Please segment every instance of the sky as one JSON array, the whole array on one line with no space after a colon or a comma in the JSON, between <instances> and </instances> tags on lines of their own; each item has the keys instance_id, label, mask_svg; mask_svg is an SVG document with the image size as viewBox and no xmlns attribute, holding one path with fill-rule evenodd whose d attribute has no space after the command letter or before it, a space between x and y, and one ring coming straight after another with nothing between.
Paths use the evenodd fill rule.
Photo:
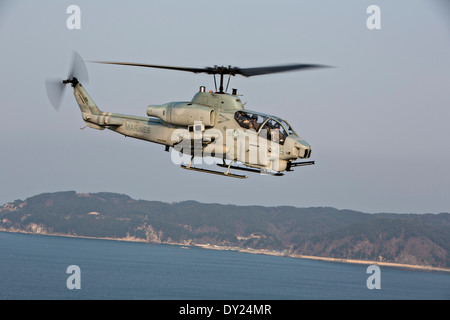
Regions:
<instances>
[{"instance_id":1,"label":"sky","mask_svg":"<svg viewBox=\"0 0 450 320\"><path fill-rule=\"evenodd\" d=\"M63 1L0 0L0 118L0 204L42 193L72 190L82 193L95 192L119 192L138 199L172 202L187 200L224 204L309 207L325 206L374 213L437 213L450 211L450 5L444 0L397 0L243 1L179 0L157 1L77 0ZM336 68L284 73L247 78L233 77L230 87L238 89L246 108L278 116L287 120L312 147L312 158L317 165L300 168L282 177L253 175L243 180L186 171L173 164L162 146L124 137L107 130L79 129L85 126L71 91L67 89L60 112L53 109L46 94L44 79L67 76L74 49L86 60L107 60L194 67L221 65L252 67L293 63L313 63L330 65ZM88 62L89 82L84 87L102 111L146 116L146 105L175 101L190 101L201 85L213 90L212 76L164 70L92 64ZM67 7L77 4L81 11L79 31L67 29ZM369 29L366 21L372 17L366 10L371 4L380 7L380 29Z\"/></svg>"}]
</instances>

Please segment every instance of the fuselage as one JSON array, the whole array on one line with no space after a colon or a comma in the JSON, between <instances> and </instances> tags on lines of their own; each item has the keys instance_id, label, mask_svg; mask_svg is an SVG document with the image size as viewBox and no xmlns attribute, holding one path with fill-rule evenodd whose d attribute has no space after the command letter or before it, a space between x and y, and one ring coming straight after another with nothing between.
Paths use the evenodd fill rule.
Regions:
<instances>
[{"instance_id":1,"label":"fuselage","mask_svg":"<svg viewBox=\"0 0 450 320\"><path fill-rule=\"evenodd\" d=\"M247 166L262 169L273 170L278 172L286 170L289 163L297 159L308 159L311 154L311 146L297 134L287 122L275 116L253 111L246 110L239 96L235 94L205 92L202 88L190 102L173 102L156 106L152 105L147 108L147 117L142 117L104 112L100 111L84 89L81 84L75 84L74 89L74 94L82 112L83 120L92 128L101 130L108 129L126 136L151 142L174 148L178 152L201 157L210 156L240 162Z\"/></svg>"}]
</instances>

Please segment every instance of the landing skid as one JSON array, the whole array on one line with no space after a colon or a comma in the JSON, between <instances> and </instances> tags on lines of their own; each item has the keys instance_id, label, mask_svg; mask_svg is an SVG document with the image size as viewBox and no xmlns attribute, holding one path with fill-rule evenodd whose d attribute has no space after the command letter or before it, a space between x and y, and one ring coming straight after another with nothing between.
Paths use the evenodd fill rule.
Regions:
<instances>
[{"instance_id":1,"label":"landing skid","mask_svg":"<svg viewBox=\"0 0 450 320\"><path fill-rule=\"evenodd\" d=\"M264 174L276 176L283 176L284 174L279 172L273 173L265 170L259 169L248 168L236 166L231 166L228 168L232 169L250 172L262 174ZM226 168L229 166L227 165L218 163L217 166L221 167Z\"/></svg>"},{"instance_id":2,"label":"landing skid","mask_svg":"<svg viewBox=\"0 0 450 320\"><path fill-rule=\"evenodd\" d=\"M217 171L194 167L181 165L181 168L188 170L192 170L194 171L212 174L220 175L228 177L243 179L245 179L249 177L244 175L239 175L231 173Z\"/></svg>"},{"instance_id":3,"label":"landing skid","mask_svg":"<svg viewBox=\"0 0 450 320\"><path fill-rule=\"evenodd\" d=\"M233 178L244 179L248 178L247 176L243 175L239 175L231 173L230 172L230 168L233 163L232 161L229 165L225 165L223 166L227 168L227 172L223 172L194 167L190 166L192 165L193 156L188 166L181 165L181 168L188 170L192 170L194 171L212 174L220 175Z\"/></svg>"},{"instance_id":4,"label":"landing skid","mask_svg":"<svg viewBox=\"0 0 450 320\"><path fill-rule=\"evenodd\" d=\"M245 179L249 177L245 175L241 175L230 173L230 169L238 170L266 175L279 176L284 176L284 173L278 172L271 172L267 170L242 167L238 166L233 166L234 161L228 164L224 163L217 163L216 165L223 168L227 168L227 172L216 171L207 169L192 167L192 158L190 163L188 166L182 165L181 166L183 169L206 173L241 179ZM316 163L313 161L304 161L306 162L289 163L286 171L293 171L292 168L297 167L310 165L314 165Z\"/></svg>"}]
</instances>

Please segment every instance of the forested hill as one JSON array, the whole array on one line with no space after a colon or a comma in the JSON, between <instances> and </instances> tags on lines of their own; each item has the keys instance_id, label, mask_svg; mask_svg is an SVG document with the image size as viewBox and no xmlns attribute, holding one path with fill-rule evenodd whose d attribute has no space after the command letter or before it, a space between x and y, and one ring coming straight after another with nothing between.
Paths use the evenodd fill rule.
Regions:
<instances>
[{"instance_id":1,"label":"forested hill","mask_svg":"<svg viewBox=\"0 0 450 320\"><path fill-rule=\"evenodd\" d=\"M207 204L191 201L175 203L135 200L126 195L107 193L79 194L73 191L41 194L24 200L17 200L0 207L0 231L23 232L146 241L157 243L177 243L186 245L203 244L243 248L264 249L282 251L287 254L297 254L346 259L371 260L440 267L450 267L450 213L430 214L370 214L348 210L339 210L328 207L299 208L285 206L279 207L245 206Z\"/></svg>"}]
</instances>

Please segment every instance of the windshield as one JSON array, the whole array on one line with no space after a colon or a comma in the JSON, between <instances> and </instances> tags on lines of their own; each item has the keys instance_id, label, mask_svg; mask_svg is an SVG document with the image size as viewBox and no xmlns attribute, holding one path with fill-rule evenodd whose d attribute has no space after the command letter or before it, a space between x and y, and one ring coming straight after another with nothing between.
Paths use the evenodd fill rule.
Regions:
<instances>
[{"instance_id":1,"label":"windshield","mask_svg":"<svg viewBox=\"0 0 450 320\"><path fill-rule=\"evenodd\" d=\"M266 138L266 139L280 144L284 144L285 140L288 135L288 134L282 125L278 121L273 118L269 118L264 124L261 129L259 133L260 136Z\"/></svg>"},{"instance_id":2,"label":"windshield","mask_svg":"<svg viewBox=\"0 0 450 320\"><path fill-rule=\"evenodd\" d=\"M264 115L252 112L238 111L235 114L235 119L242 128L248 129L252 129L256 131L260 129L262 124L268 119L268 117Z\"/></svg>"},{"instance_id":3,"label":"windshield","mask_svg":"<svg viewBox=\"0 0 450 320\"><path fill-rule=\"evenodd\" d=\"M280 144L284 144L286 137L291 134L295 134L295 133L291 126L285 121L279 118L269 115L248 111L237 111L235 114L235 119L240 126L245 129L251 129L259 132L259 136L264 137L264 138Z\"/></svg>"},{"instance_id":4,"label":"windshield","mask_svg":"<svg viewBox=\"0 0 450 320\"><path fill-rule=\"evenodd\" d=\"M293 134L297 134L296 133L292 128L286 121L279 119L277 120L280 120L281 125L286 129L289 135Z\"/></svg>"}]
</instances>

